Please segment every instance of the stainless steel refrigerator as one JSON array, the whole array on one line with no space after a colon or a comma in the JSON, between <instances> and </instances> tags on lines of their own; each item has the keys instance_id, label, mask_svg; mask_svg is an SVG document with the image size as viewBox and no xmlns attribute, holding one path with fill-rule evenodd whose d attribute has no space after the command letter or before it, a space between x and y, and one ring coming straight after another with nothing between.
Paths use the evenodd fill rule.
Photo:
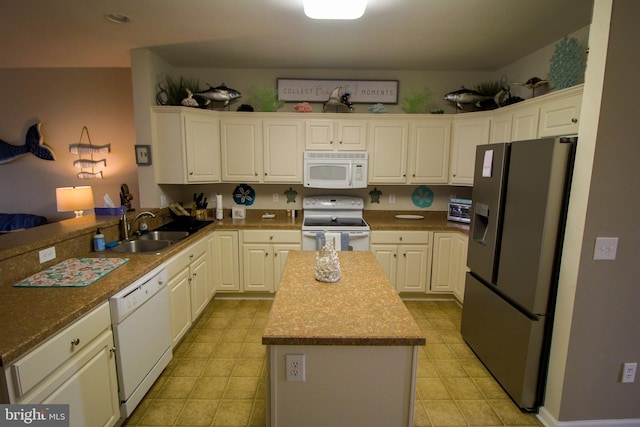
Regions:
<instances>
[{"instance_id":1,"label":"stainless steel refrigerator","mask_svg":"<svg viewBox=\"0 0 640 427\"><path fill-rule=\"evenodd\" d=\"M461 330L462 336L483 363L522 410L536 412L543 402L560 260L575 147L577 138L547 138L543 139L477 146L467 264L470 270L466 277Z\"/></svg>"}]
</instances>

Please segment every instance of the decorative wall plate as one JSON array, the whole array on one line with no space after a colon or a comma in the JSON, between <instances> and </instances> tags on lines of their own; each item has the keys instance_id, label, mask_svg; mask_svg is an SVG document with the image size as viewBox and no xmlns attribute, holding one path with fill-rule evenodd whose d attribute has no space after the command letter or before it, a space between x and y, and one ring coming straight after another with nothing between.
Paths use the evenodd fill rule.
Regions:
<instances>
[{"instance_id":1,"label":"decorative wall plate","mask_svg":"<svg viewBox=\"0 0 640 427\"><path fill-rule=\"evenodd\" d=\"M431 206L433 202L434 198L434 194L432 190L426 186L423 185L416 187L412 194L411 199L414 204L415 205L421 208L425 208Z\"/></svg>"},{"instance_id":2,"label":"decorative wall plate","mask_svg":"<svg viewBox=\"0 0 640 427\"><path fill-rule=\"evenodd\" d=\"M233 190L233 198L236 203L242 205L251 206L255 201L255 193L254 189L250 186L246 184L240 184Z\"/></svg>"}]
</instances>

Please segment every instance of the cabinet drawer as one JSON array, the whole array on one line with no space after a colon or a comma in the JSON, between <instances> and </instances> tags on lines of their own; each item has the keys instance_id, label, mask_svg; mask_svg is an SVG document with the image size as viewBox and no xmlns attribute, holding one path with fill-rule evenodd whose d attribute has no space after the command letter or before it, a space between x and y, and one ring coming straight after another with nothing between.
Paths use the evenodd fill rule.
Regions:
<instances>
[{"instance_id":1,"label":"cabinet drawer","mask_svg":"<svg viewBox=\"0 0 640 427\"><path fill-rule=\"evenodd\" d=\"M301 243L301 232L296 230L280 230L276 231L262 230L246 230L242 232L243 238L243 243Z\"/></svg>"},{"instance_id":2,"label":"cabinet drawer","mask_svg":"<svg viewBox=\"0 0 640 427\"><path fill-rule=\"evenodd\" d=\"M431 244L431 232L427 231L375 231L371 233L370 240L371 244Z\"/></svg>"},{"instance_id":3,"label":"cabinet drawer","mask_svg":"<svg viewBox=\"0 0 640 427\"><path fill-rule=\"evenodd\" d=\"M202 254L206 252L208 248L208 240L206 237L200 239L195 243L185 249L170 259L167 263L168 278L172 278L190 264L194 260Z\"/></svg>"},{"instance_id":4,"label":"cabinet drawer","mask_svg":"<svg viewBox=\"0 0 640 427\"><path fill-rule=\"evenodd\" d=\"M11 366L17 395L21 397L25 394L67 360L86 346L103 331L111 327L109 304L106 302L49 339L21 358Z\"/></svg>"}]
</instances>

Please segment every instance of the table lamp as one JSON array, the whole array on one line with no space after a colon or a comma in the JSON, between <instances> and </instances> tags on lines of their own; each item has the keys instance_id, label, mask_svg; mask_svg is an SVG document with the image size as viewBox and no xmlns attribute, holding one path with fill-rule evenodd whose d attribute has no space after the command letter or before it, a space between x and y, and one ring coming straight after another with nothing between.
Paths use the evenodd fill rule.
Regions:
<instances>
[{"instance_id":1,"label":"table lamp","mask_svg":"<svg viewBox=\"0 0 640 427\"><path fill-rule=\"evenodd\" d=\"M56 188L57 212L68 212L73 211L76 217L82 216L84 210L91 209L94 207L94 201L91 186L80 186L76 187L68 187Z\"/></svg>"}]
</instances>

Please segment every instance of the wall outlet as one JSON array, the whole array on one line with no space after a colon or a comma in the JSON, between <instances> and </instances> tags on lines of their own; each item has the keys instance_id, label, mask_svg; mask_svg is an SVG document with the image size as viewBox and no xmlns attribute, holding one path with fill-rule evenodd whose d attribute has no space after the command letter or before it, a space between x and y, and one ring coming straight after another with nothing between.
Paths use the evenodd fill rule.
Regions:
<instances>
[{"instance_id":1,"label":"wall outlet","mask_svg":"<svg viewBox=\"0 0 640 427\"><path fill-rule=\"evenodd\" d=\"M388 199L390 204L391 204L395 203L396 199L396 198L395 194L391 193L393 194L389 194L389 198Z\"/></svg>"},{"instance_id":2,"label":"wall outlet","mask_svg":"<svg viewBox=\"0 0 640 427\"><path fill-rule=\"evenodd\" d=\"M635 382L635 377L637 365L637 363L623 363L622 373L621 378L621 382L624 383L631 383Z\"/></svg>"},{"instance_id":3,"label":"wall outlet","mask_svg":"<svg viewBox=\"0 0 640 427\"><path fill-rule=\"evenodd\" d=\"M55 246L52 246L52 247L39 251L39 261L41 264L54 259L56 258L56 255Z\"/></svg>"},{"instance_id":4,"label":"wall outlet","mask_svg":"<svg viewBox=\"0 0 640 427\"><path fill-rule=\"evenodd\" d=\"M161 195L160 198L160 206L158 207L164 208L162 207L167 207L168 205L167 199L165 195Z\"/></svg>"},{"instance_id":5,"label":"wall outlet","mask_svg":"<svg viewBox=\"0 0 640 427\"><path fill-rule=\"evenodd\" d=\"M279 193L272 193L272 198L273 202L278 202L279 200Z\"/></svg>"},{"instance_id":6,"label":"wall outlet","mask_svg":"<svg viewBox=\"0 0 640 427\"><path fill-rule=\"evenodd\" d=\"M305 354L286 354L285 357L286 381L305 381Z\"/></svg>"}]
</instances>

